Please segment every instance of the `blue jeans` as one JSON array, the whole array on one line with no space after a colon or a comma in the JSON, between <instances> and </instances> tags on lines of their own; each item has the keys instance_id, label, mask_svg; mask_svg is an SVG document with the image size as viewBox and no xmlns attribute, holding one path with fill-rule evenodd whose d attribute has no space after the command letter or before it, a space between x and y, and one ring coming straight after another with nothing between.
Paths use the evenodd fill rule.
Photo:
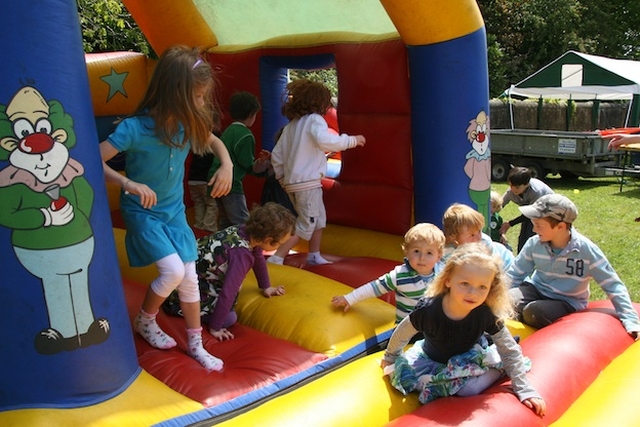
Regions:
<instances>
[{"instance_id":1,"label":"blue jeans","mask_svg":"<svg viewBox=\"0 0 640 427\"><path fill-rule=\"evenodd\" d=\"M230 226L244 224L249 216L245 195L236 193L231 193L216 199L219 209L219 229L222 230Z\"/></svg>"}]
</instances>

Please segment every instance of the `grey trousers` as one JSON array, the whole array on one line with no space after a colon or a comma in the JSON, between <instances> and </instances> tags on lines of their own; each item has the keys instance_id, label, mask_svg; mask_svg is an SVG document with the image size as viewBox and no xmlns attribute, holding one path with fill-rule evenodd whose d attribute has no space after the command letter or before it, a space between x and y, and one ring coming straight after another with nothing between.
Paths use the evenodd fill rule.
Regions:
<instances>
[{"instance_id":1,"label":"grey trousers","mask_svg":"<svg viewBox=\"0 0 640 427\"><path fill-rule=\"evenodd\" d=\"M510 294L515 302L515 308L518 320L524 323L537 328L541 328L550 324L562 317L576 311L571 305L563 301L551 299L541 294L531 283L523 282L520 286L510 289Z\"/></svg>"}]
</instances>

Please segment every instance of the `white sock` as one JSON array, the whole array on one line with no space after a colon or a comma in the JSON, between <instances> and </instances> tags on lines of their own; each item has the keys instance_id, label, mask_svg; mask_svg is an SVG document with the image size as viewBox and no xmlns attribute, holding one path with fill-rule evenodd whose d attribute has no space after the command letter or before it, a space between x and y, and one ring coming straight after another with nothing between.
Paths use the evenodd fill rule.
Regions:
<instances>
[{"instance_id":1,"label":"white sock","mask_svg":"<svg viewBox=\"0 0 640 427\"><path fill-rule=\"evenodd\" d=\"M223 361L207 352L204 348L202 342L202 328L187 329L188 339L188 354L199 362L204 367L209 371L220 371L223 367Z\"/></svg>"},{"instance_id":2,"label":"white sock","mask_svg":"<svg viewBox=\"0 0 640 427\"><path fill-rule=\"evenodd\" d=\"M271 256L267 258L267 262L274 264L281 265L283 265L284 259L285 258L281 257L275 255L271 255Z\"/></svg>"},{"instance_id":3,"label":"white sock","mask_svg":"<svg viewBox=\"0 0 640 427\"><path fill-rule=\"evenodd\" d=\"M160 328L156 321L157 312L153 314L150 314L141 309L134 321L134 329L152 346L159 349L167 349L175 347L177 344L175 340Z\"/></svg>"},{"instance_id":4,"label":"white sock","mask_svg":"<svg viewBox=\"0 0 640 427\"><path fill-rule=\"evenodd\" d=\"M307 264L316 265L330 264L333 263L325 259L321 256L320 252L313 252L308 254L307 260Z\"/></svg>"}]
</instances>

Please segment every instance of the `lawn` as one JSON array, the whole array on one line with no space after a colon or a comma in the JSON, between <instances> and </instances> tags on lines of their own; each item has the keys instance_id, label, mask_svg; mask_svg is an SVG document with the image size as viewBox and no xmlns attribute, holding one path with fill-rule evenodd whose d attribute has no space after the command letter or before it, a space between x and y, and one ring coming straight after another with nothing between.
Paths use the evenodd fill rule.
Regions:
<instances>
[{"instance_id":1,"label":"lawn","mask_svg":"<svg viewBox=\"0 0 640 427\"><path fill-rule=\"evenodd\" d=\"M640 271L638 267L640 255L640 222L634 222L635 218L640 217L640 181L627 177L620 193L620 179L615 177L597 178L581 178L577 180L566 180L554 175L548 175L544 180L555 192L565 195L575 203L578 209L578 217L574 225L581 233L590 239L600 247L622 280L627 285L633 301L640 302ZM501 212L503 219L507 221L519 215L518 207L511 202ZM596 283L591 282L592 300L607 299L606 295ZM508 240L515 250L520 227L514 225L507 234ZM506 183L493 183L491 188L503 195L508 187Z\"/></svg>"}]
</instances>

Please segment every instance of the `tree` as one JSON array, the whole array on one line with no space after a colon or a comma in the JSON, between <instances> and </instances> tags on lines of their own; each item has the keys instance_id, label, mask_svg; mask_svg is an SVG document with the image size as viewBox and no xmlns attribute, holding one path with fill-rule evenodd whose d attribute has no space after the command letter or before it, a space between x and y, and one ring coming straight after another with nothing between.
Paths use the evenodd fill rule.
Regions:
<instances>
[{"instance_id":1,"label":"tree","mask_svg":"<svg viewBox=\"0 0 640 427\"><path fill-rule=\"evenodd\" d=\"M619 58L640 60L640 2L624 0L581 0L584 6L583 19L581 30L589 40L589 47L594 51L586 53L596 53Z\"/></svg>"},{"instance_id":2,"label":"tree","mask_svg":"<svg viewBox=\"0 0 640 427\"><path fill-rule=\"evenodd\" d=\"M487 33L490 89L491 96L497 96L507 87L518 82L550 62L568 50L575 50L585 53L628 59L640 59L640 2L623 0L530 0L477 0L484 18Z\"/></svg>"},{"instance_id":3,"label":"tree","mask_svg":"<svg viewBox=\"0 0 640 427\"><path fill-rule=\"evenodd\" d=\"M510 84L516 83L569 49L580 49L580 40L575 30L578 24L580 7L578 0L490 0L479 2L485 21L489 52L494 52L489 58L490 90L491 96L497 96Z\"/></svg>"},{"instance_id":4,"label":"tree","mask_svg":"<svg viewBox=\"0 0 640 427\"><path fill-rule=\"evenodd\" d=\"M151 47L135 22L120 0L77 0L77 6L83 40L83 48L85 53L111 51L124 51L133 50L155 58L156 56Z\"/></svg>"},{"instance_id":5,"label":"tree","mask_svg":"<svg viewBox=\"0 0 640 427\"><path fill-rule=\"evenodd\" d=\"M522 80L570 49L586 53L618 58L640 60L640 0L477 0L484 18L487 34L490 96L499 96L505 88ZM85 52L132 50L141 52L152 57L156 56L146 39L120 0L77 0ZM306 77L325 83L336 97L338 84L335 69L311 71L292 70L292 78Z\"/></svg>"},{"instance_id":6,"label":"tree","mask_svg":"<svg viewBox=\"0 0 640 427\"><path fill-rule=\"evenodd\" d=\"M314 81L322 83L328 88L334 98L338 96L338 80L337 73L335 68L326 68L328 69L312 70L304 70L294 69L290 70L290 77L292 80L304 78Z\"/></svg>"}]
</instances>

